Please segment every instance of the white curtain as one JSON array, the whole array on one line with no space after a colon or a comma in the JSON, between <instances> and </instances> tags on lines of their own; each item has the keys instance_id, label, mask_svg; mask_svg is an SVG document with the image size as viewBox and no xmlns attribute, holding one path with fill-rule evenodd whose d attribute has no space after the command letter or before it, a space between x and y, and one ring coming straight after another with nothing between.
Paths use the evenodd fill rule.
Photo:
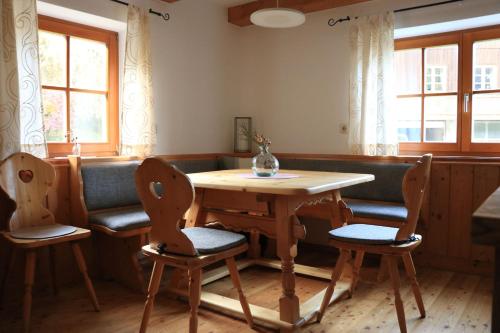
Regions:
<instances>
[{"instance_id":1,"label":"white curtain","mask_svg":"<svg viewBox=\"0 0 500 333\"><path fill-rule=\"evenodd\" d=\"M395 97L393 87L394 32L394 16L393 12L384 14L366 17L361 17L352 23L350 34L351 60L350 85L350 107L349 144L351 153L362 155L398 155L397 125L393 107Z\"/></svg>"},{"instance_id":2,"label":"white curtain","mask_svg":"<svg viewBox=\"0 0 500 333\"><path fill-rule=\"evenodd\" d=\"M146 156L152 154L156 143L156 128L153 104L152 75L149 24L149 15L146 10L130 5L129 4L128 15L125 58L120 129L120 155L127 155Z\"/></svg>"},{"instance_id":3,"label":"white curtain","mask_svg":"<svg viewBox=\"0 0 500 333\"><path fill-rule=\"evenodd\" d=\"M47 157L47 149L44 134L38 51L38 25L36 5L36 0L0 0L0 14L1 18L0 27L0 159L4 159L10 155L21 150L42 158Z\"/></svg>"}]
</instances>

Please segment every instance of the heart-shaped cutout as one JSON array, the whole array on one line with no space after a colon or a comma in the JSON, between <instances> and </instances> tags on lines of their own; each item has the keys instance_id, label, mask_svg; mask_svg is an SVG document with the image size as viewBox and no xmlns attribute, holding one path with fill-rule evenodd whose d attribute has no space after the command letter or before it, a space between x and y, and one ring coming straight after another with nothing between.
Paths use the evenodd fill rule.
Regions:
<instances>
[{"instance_id":1,"label":"heart-shaped cutout","mask_svg":"<svg viewBox=\"0 0 500 333\"><path fill-rule=\"evenodd\" d=\"M30 183L32 180L34 176L33 172L30 170L20 170L18 174L22 182L26 183Z\"/></svg>"}]
</instances>

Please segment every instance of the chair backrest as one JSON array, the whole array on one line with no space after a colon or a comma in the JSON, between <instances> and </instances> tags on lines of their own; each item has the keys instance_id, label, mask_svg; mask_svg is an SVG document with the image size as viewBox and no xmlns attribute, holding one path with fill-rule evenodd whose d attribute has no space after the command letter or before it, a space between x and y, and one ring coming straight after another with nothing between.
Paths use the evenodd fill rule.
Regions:
<instances>
[{"instance_id":1,"label":"chair backrest","mask_svg":"<svg viewBox=\"0 0 500 333\"><path fill-rule=\"evenodd\" d=\"M144 209L149 216L152 223L150 239L150 245L155 247L160 246L165 246L164 250L171 253L194 256L197 252L189 238L179 229L179 224L185 213L190 207L194 198L194 189L192 184L187 176L175 167L158 158L146 158L138 168L135 175L137 192L142 203Z\"/></svg>"},{"instance_id":2,"label":"chair backrest","mask_svg":"<svg viewBox=\"0 0 500 333\"><path fill-rule=\"evenodd\" d=\"M422 205L426 187L429 181L432 159L432 154L424 154L421 158L415 165L406 172L403 181L403 194L405 202L405 205L408 211L407 220L397 233L396 240L401 241L407 240L411 236L414 234L419 217Z\"/></svg>"},{"instance_id":3,"label":"chair backrest","mask_svg":"<svg viewBox=\"0 0 500 333\"><path fill-rule=\"evenodd\" d=\"M13 214L7 226L7 230L12 231L28 227L54 224L55 220L53 214L44 206L48 190L52 186L56 175L54 167L48 163L27 153L15 153L9 157L0 164L0 185L5 192L17 203L17 208Z\"/></svg>"}]
</instances>

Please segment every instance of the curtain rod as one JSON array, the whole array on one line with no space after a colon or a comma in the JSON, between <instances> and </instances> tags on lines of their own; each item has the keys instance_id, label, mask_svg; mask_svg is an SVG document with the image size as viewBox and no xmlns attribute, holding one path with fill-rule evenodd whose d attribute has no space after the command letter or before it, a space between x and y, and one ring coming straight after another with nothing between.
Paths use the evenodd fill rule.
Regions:
<instances>
[{"instance_id":1,"label":"curtain rod","mask_svg":"<svg viewBox=\"0 0 500 333\"><path fill-rule=\"evenodd\" d=\"M150 8L149 11L150 14L153 14L161 17L166 21L167 21L171 18L170 17L169 13L162 13L155 11L154 10ZM129 6L129 3L119 0L110 0L110 1L127 6Z\"/></svg>"},{"instance_id":2,"label":"curtain rod","mask_svg":"<svg viewBox=\"0 0 500 333\"><path fill-rule=\"evenodd\" d=\"M457 2L461 2L464 0L448 0L446 1L442 1L434 3L427 4L411 7L394 10L395 13L403 12L408 11L425 8L431 7L448 4ZM346 16L346 17L338 19L330 18L328 21L328 25L332 27L339 23L346 21L350 21L351 20L351 16ZM355 20L359 17L354 17Z\"/></svg>"}]
</instances>

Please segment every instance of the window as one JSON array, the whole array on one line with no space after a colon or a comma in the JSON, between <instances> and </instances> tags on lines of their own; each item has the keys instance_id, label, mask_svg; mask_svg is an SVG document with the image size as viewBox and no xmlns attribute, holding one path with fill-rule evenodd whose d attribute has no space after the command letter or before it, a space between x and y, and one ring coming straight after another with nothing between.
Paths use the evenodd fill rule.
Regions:
<instances>
[{"instance_id":1,"label":"window","mask_svg":"<svg viewBox=\"0 0 500 333\"><path fill-rule=\"evenodd\" d=\"M396 40L395 63L397 101L395 105L398 122L398 133L402 152L432 151L437 152L500 152L500 78L498 69L500 65L500 28L496 27Z\"/></svg>"},{"instance_id":2,"label":"window","mask_svg":"<svg viewBox=\"0 0 500 333\"><path fill-rule=\"evenodd\" d=\"M118 108L117 33L59 20L39 15L39 46L45 130L50 156L59 156L71 153L72 141L76 139L82 146L82 152L100 155L115 155L118 139Z\"/></svg>"}]
</instances>

